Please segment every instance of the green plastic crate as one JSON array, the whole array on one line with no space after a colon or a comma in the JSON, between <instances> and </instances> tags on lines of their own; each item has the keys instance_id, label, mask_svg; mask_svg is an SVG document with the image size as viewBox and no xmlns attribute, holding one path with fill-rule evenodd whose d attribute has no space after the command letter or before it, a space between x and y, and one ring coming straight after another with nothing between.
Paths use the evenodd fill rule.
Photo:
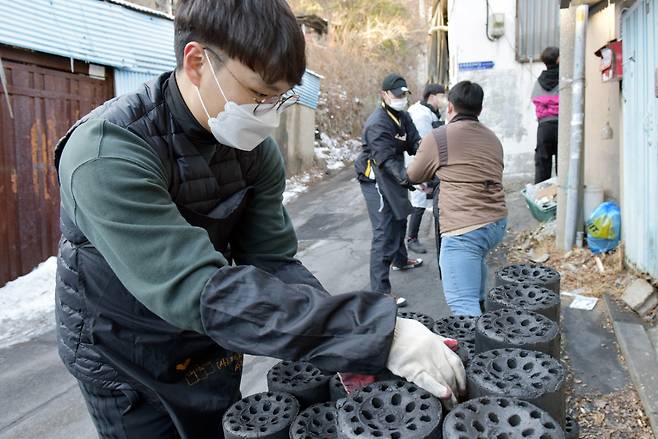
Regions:
<instances>
[{"instance_id":1,"label":"green plastic crate","mask_svg":"<svg viewBox=\"0 0 658 439\"><path fill-rule=\"evenodd\" d=\"M525 187L521 192L534 218L541 222L546 222L556 218L557 203L553 201L552 202L540 205L536 204L534 200L528 196Z\"/></svg>"}]
</instances>

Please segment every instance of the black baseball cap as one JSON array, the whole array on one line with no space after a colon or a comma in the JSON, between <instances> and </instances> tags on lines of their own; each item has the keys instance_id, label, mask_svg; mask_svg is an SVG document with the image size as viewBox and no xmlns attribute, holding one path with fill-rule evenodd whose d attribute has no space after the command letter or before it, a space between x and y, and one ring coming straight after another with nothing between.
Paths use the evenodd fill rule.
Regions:
<instances>
[{"instance_id":1,"label":"black baseball cap","mask_svg":"<svg viewBox=\"0 0 658 439\"><path fill-rule=\"evenodd\" d=\"M382 91L390 91L397 97L401 97L406 94L410 93L405 79L400 75L396 73L391 73L384 78L382 85Z\"/></svg>"}]
</instances>

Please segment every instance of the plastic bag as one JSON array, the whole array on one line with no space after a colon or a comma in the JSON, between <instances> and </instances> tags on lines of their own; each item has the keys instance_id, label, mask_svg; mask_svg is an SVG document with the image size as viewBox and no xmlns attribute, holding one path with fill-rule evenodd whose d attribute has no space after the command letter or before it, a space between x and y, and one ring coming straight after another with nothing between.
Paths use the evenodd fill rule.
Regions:
<instances>
[{"instance_id":1,"label":"plastic bag","mask_svg":"<svg viewBox=\"0 0 658 439\"><path fill-rule=\"evenodd\" d=\"M608 252L614 250L619 244L621 236L621 214L619 206L613 202L605 202L595 209L586 223L587 233L587 241L589 249L595 254Z\"/></svg>"}]
</instances>

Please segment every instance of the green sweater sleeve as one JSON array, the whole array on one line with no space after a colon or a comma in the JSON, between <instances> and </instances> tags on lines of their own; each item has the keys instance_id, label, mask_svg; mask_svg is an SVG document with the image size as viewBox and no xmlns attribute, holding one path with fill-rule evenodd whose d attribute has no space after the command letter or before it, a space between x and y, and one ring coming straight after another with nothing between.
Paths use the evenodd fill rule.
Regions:
<instances>
[{"instance_id":1,"label":"green sweater sleeve","mask_svg":"<svg viewBox=\"0 0 658 439\"><path fill-rule=\"evenodd\" d=\"M156 153L142 139L123 129L103 120L90 120L75 130L63 152L60 164L61 199L63 208L90 242L103 256L124 286L147 308L168 322L180 328L203 332L200 316L199 303L201 293L206 283L219 268L228 263L223 255L214 249L205 230L189 225L181 215L168 193L168 172Z\"/></svg>"},{"instance_id":2,"label":"green sweater sleeve","mask_svg":"<svg viewBox=\"0 0 658 439\"><path fill-rule=\"evenodd\" d=\"M282 202L285 188L285 171L284 162L278 146L273 139L269 138L258 148L262 148L259 156L260 168L258 176L254 184L254 195L236 229L231 242L232 254L237 264L242 265L252 265L271 273L275 271L282 265L293 261L297 251L297 240L292 223Z\"/></svg>"}]
</instances>

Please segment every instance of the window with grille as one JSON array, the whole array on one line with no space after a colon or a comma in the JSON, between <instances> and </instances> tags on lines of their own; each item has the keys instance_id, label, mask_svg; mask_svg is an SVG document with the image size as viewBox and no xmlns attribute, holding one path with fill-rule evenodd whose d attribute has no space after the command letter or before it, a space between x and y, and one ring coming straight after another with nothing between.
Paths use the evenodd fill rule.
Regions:
<instances>
[{"instance_id":1,"label":"window with grille","mask_svg":"<svg viewBox=\"0 0 658 439\"><path fill-rule=\"evenodd\" d=\"M539 61L542 51L547 47L552 46L559 47L560 9L560 5L559 0L517 0L516 45L516 57L519 62L526 62Z\"/></svg>"}]
</instances>

